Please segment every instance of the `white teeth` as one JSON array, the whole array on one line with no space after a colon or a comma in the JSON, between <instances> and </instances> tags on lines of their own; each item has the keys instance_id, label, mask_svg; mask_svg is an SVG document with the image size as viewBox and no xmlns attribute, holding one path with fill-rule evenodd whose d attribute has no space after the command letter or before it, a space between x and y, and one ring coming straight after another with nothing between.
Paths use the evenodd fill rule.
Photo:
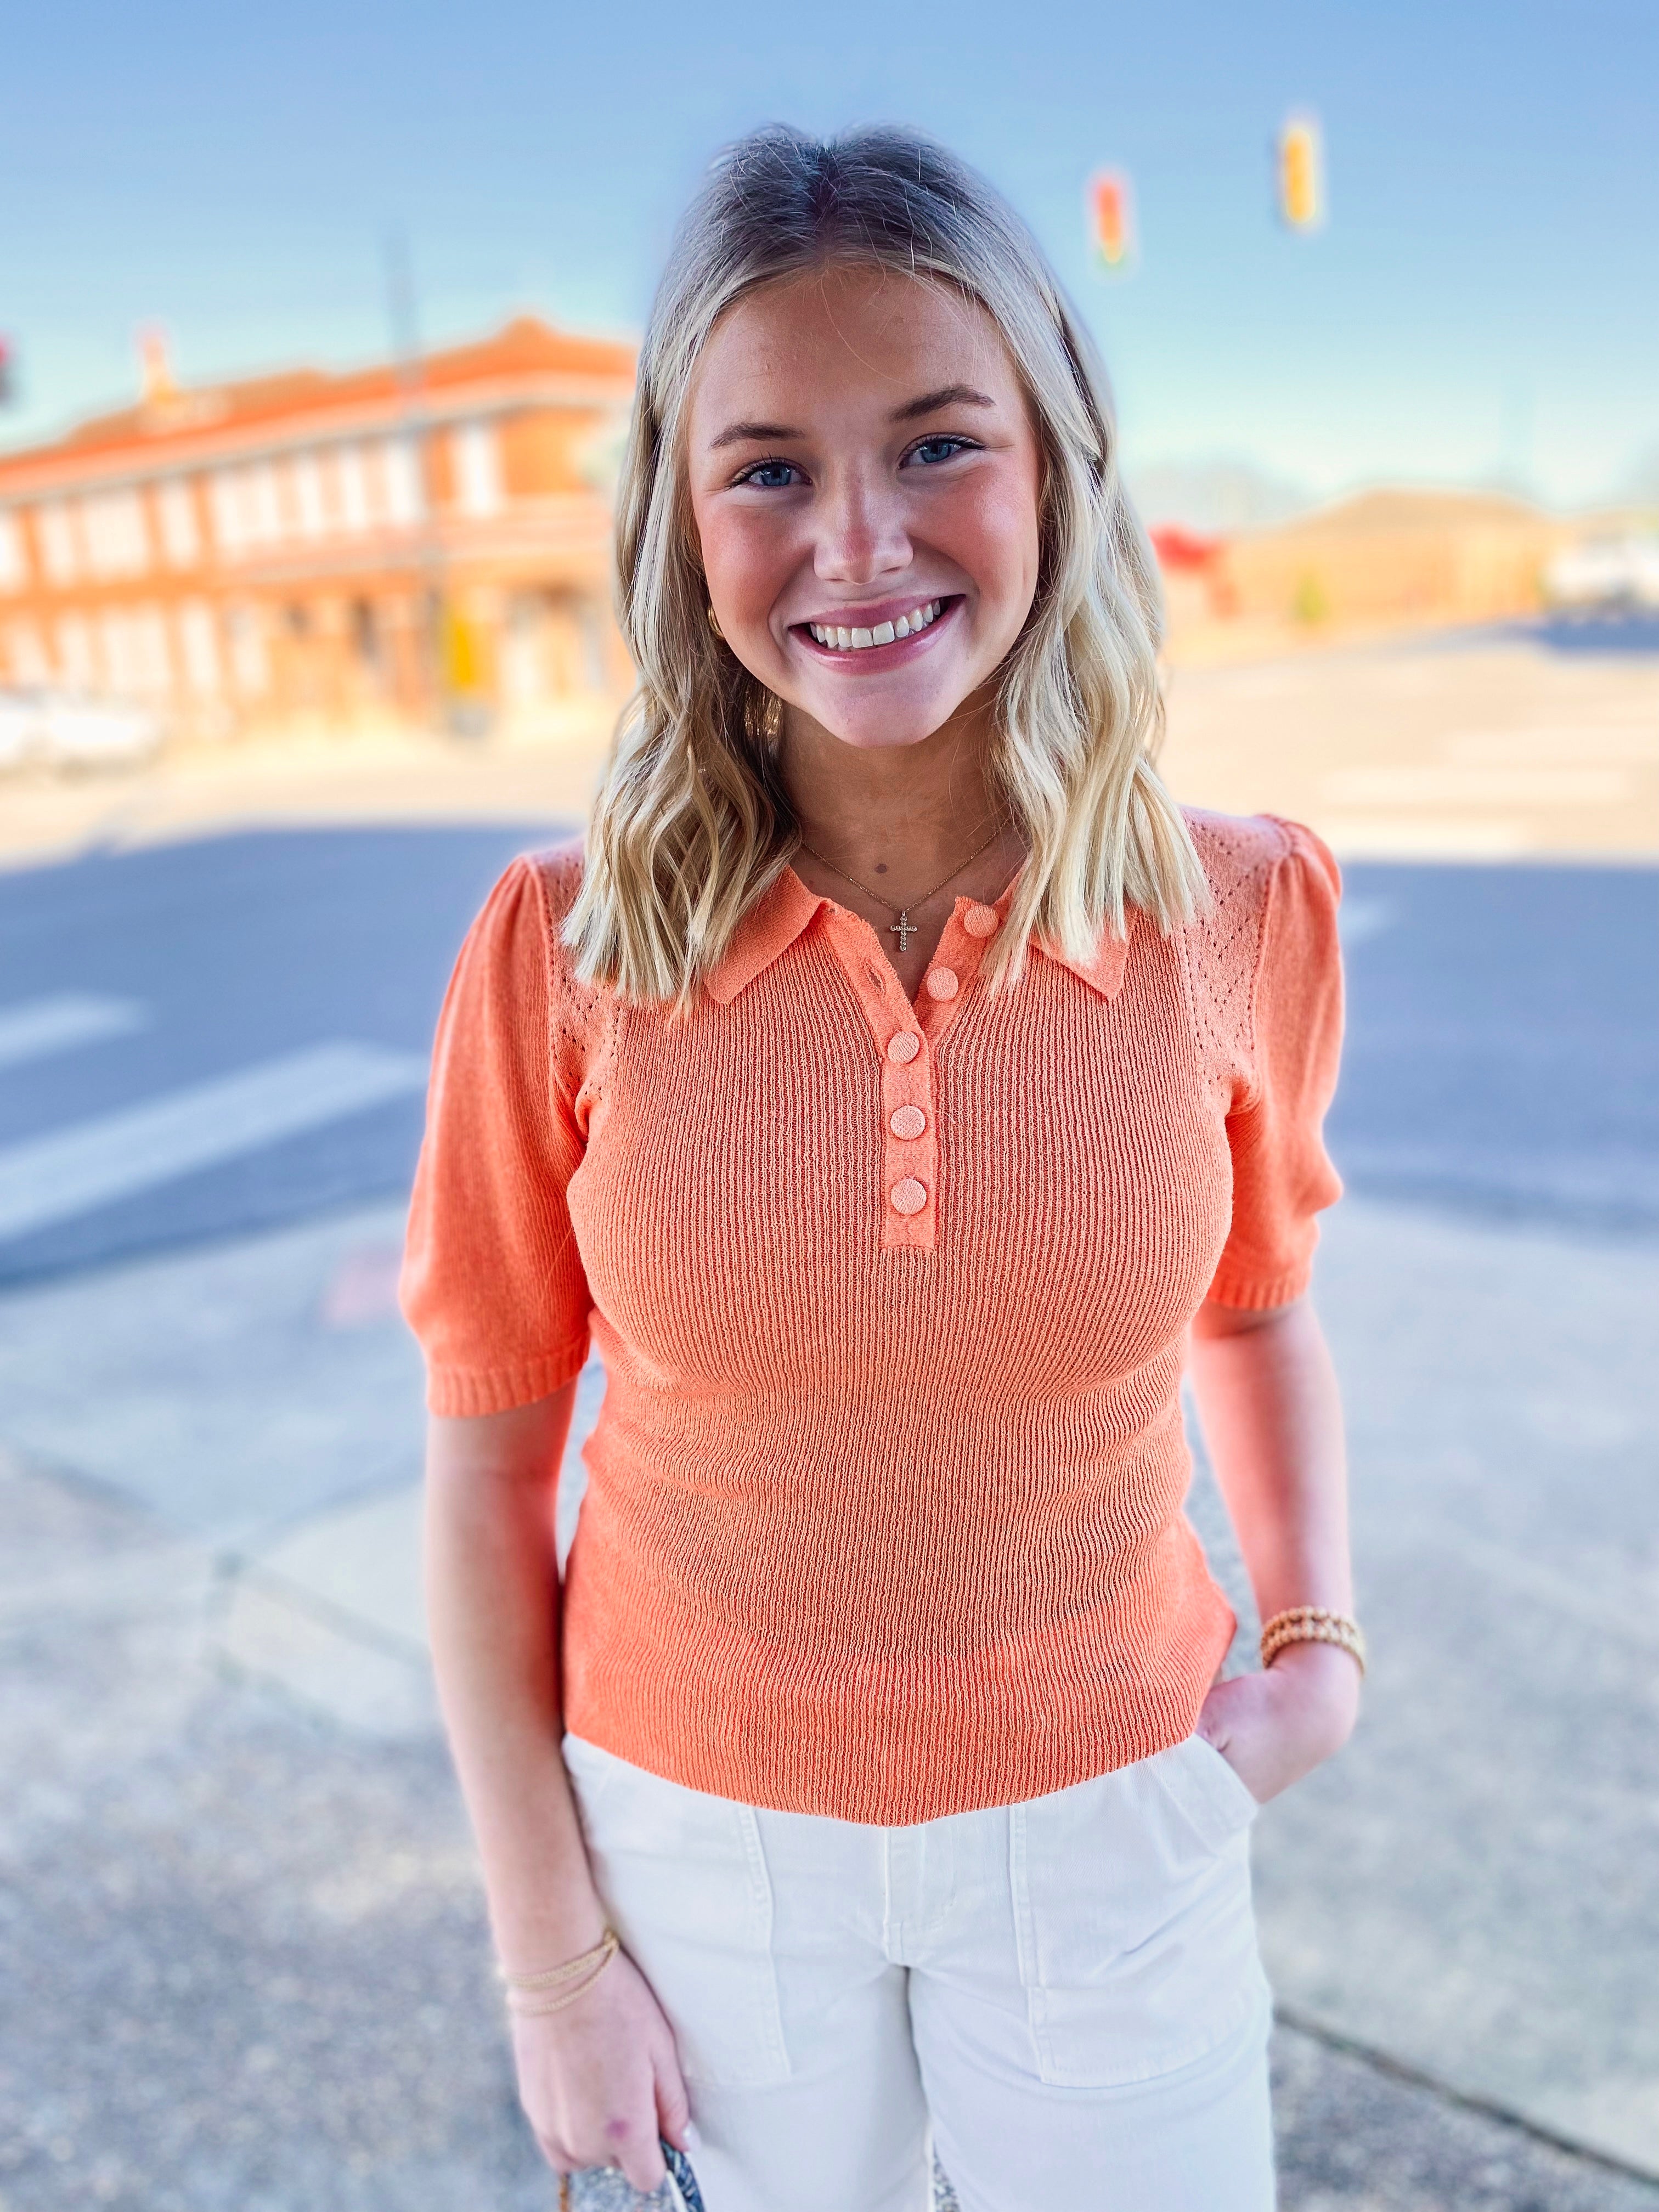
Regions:
<instances>
[{"instance_id":1,"label":"white teeth","mask_svg":"<svg viewBox=\"0 0 1659 2212\"><path fill-rule=\"evenodd\" d=\"M848 629L814 623L807 625L811 635L818 644L833 651L860 651L885 645L918 633L938 618L943 603L935 599L891 622L884 622L870 629L860 628Z\"/></svg>"}]
</instances>

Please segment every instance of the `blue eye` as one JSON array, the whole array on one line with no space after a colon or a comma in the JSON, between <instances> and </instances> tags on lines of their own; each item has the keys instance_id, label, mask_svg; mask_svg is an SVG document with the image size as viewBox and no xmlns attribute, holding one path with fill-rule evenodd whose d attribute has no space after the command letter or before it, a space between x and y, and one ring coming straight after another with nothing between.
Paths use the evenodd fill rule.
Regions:
<instances>
[{"instance_id":1,"label":"blue eye","mask_svg":"<svg viewBox=\"0 0 1659 2212\"><path fill-rule=\"evenodd\" d=\"M763 489L785 489L799 474L793 464L781 460L769 460L755 466L743 474L737 481L740 483Z\"/></svg>"},{"instance_id":2,"label":"blue eye","mask_svg":"<svg viewBox=\"0 0 1659 2212\"><path fill-rule=\"evenodd\" d=\"M933 466L955 457L958 453L972 449L970 441L957 436L942 434L921 441L907 456L907 460L919 463L924 466Z\"/></svg>"}]
</instances>

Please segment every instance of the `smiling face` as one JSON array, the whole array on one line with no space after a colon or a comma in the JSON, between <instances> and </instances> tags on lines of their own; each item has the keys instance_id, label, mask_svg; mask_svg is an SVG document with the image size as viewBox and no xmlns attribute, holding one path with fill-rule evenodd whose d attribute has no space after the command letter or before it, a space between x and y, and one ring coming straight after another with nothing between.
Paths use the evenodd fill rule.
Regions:
<instances>
[{"instance_id":1,"label":"smiling face","mask_svg":"<svg viewBox=\"0 0 1659 2212\"><path fill-rule=\"evenodd\" d=\"M748 295L718 323L700 359L689 409L687 451L692 507L711 605L727 643L750 672L784 702L787 716L805 716L846 744L867 748L915 744L973 704L1020 634L1033 602L1038 574L1041 457L1036 434L1005 343L984 310L928 282L862 266L835 266Z\"/></svg>"}]
</instances>

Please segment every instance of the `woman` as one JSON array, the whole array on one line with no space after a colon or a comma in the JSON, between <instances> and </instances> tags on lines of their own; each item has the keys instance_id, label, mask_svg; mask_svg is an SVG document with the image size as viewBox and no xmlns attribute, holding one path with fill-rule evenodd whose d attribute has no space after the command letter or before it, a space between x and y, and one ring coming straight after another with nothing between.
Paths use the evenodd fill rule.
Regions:
<instances>
[{"instance_id":1,"label":"woman","mask_svg":"<svg viewBox=\"0 0 1659 2212\"><path fill-rule=\"evenodd\" d=\"M868 131L826 147L775 128L730 151L682 228L646 336L618 526L622 619L641 673L586 842L510 869L469 936L444 1010L410 1231L404 1304L428 1357L430 1619L442 1702L480 1846L526 2112L555 2167L616 2164L641 2191L662 2179L659 2136L694 2153L709 2212L924 2212L932 2141L969 2212L1257 2212L1273 2201L1264 1984L1250 1918L1247 1831L1255 1809L1342 1744L1358 1704L1337 1394L1306 1291L1317 1211L1338 1194L1319 1137L1340 1029L1334 866L1304 830L1182 815L1157 780L1156 571L1121 489L1102 374L1030 238L982 180L914 134ZM1264 1620L1264 1671L1218 1680L1234 1623L1181 1509L1189 1474L1177 1392L1187 1362ZM609 1377L562 1591L551 1540L553 1486L590 1337Z\"/></svg>"}]
</instances>

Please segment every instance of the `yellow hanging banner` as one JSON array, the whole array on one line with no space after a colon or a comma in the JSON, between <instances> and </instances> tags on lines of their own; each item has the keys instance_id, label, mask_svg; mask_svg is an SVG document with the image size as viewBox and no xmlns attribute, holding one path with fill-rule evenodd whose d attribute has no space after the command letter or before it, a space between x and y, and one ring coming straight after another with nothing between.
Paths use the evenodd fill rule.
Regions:
<instances>
[{"instance_id":1,"label":"yellow hanging banner","mask_svg":"<svg viewBox=\"0 0 1659 2212\"><path fill-rule=\"evenodd\" d=\"M1290 228L1304 232L1322 228L1325 220L1322 135L1317 118L1303 112L1289 118L1281 129L1278 143L1277 168L1279 207L1281 219Z\"/></svg>"}]
</instances>

